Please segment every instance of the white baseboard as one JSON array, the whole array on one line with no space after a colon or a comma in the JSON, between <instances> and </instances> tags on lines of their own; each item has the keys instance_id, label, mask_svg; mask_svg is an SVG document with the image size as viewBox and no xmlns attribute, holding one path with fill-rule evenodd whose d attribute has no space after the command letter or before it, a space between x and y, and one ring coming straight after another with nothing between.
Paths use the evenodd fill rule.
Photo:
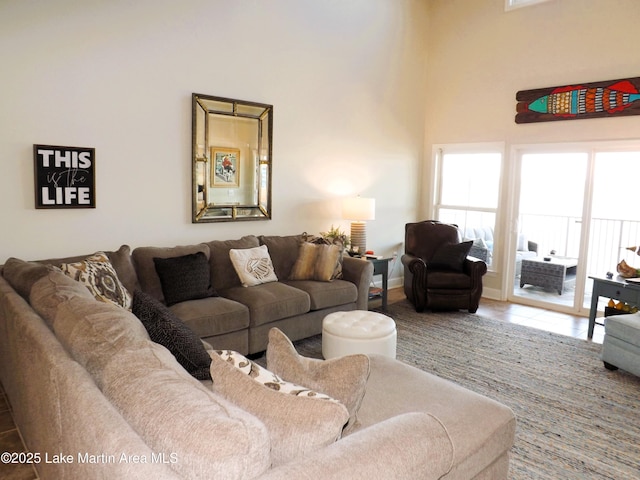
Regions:
<instances>
[{"instance_id":1,"label":"white baseboard","mask_svg":"<svg viewBox=\"0 0 640 480\"><path fill-rule=\"evenodd\" d=\"M489 288L483 288L482 298L483 297L490 299L499 301L503 300L501 297L501 292L499 289Z\"/></svg>"},{"instance_id":2,"label":"white baseboard","mask_svg":"<svg viewBox=\"0 0 640 480\"><path fill-rule=\"evenodd\" d=\"M388 279L388 289L403 287L403 278L401 277L396 277ZM382 282L381 278L376 278L373 282L373 286L380 288L382 287Z\"/></svg>"}]
</instances>

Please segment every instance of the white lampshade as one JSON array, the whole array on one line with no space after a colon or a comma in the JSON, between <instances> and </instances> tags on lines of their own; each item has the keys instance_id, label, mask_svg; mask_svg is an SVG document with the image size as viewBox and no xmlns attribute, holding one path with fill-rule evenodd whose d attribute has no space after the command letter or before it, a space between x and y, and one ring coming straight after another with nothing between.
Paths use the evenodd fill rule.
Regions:
<instances>
[{"instance_id":1,"label":"white lampshade","mask_svg":"<svg viewBox=\"0 0 640 480\"><path fill-rule=\"evenodd\" d=\"M342 215L344 219L359 221L375 220L375 199L371 198L355 197L350 198L344 198L342 205Z\"/></svg>"},{"instance_id":2,"label":"white lampshade","mask_svg":"<svg viewBox=\"0 0 640 480\"><path fill-rule=\"evenodd\" d=\"M369 198L356 197L354 198L345 198L342 205L344 219L352 220L351 227L351 249L362 255L366 252L366 225L365 221L375 219L375 199Z\"/></svg>"}]
</instances>

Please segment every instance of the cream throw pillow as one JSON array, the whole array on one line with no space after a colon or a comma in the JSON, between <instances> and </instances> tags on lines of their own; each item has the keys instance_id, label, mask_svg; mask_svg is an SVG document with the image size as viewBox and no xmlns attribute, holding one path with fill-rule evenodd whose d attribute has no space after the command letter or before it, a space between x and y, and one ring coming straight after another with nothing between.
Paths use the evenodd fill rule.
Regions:
<instances>
[{"instance_id":1,"label":"cream throw pillow","mask_svg":"<svg viewBox=\"0 0 640 480\"><path fill-rule=\"evenodd\" d=\"M331 281L335 276L336 268L339 263L341 252L340 247L336 245L314 244L305 242L300 245L297 259L292 268L289 280L306 280Z\"/></svg>"},{"instance_id":2,"label":"cream throw pillow","mask_svg":"<svg viewBox=\"0 0 640 480\"><path fill-rule=\"evenodd\" d=\"M244 287L254 286L265 283L278 281L266 244L261 246L247 249L231 249L229 253L232 264Z\"/></svg>"},{"instance_id":3,"label":"cream throw pillow","mask_svg":"<svg viewBox=\"0 0 640 480\"><path fill-rule=\"evenodd\" d=\"M325 394L339 401L346 406L349 413L349 420L346 430L352 429L356 424L358 411L365 393L370 371L370 364L368 356L361 354L352 355L325 360L313 359L299 355L289 338L279 328L271 328L269 332L269 340L266 353L267 368L284 380L295 383Z\"/></svg>"},{"instance_id":4,"label":"cream throw pillow","mask_svg":"<svg viewBox=\"0 0 640 480\"><path fill-rule=\"evenodd\" d=\"M313 453L319 449L336 441L341 437L344 425L348 422L349 415L344 405L324 395L313 395L308 388L300 388L303 394L299 395L295 393L297 389L293 387L293 394L284 394L277 390L283 387L283 382L276 376L238 354L224 351L218 353L209 351L212 360L210 370L213 383L212 389L234 404L253 415L263 422L269 432L271 443L271 451L273 466L289 462L297 457ZM255 380L262 377L262 381Z\"/></svg>"}]
</instances>

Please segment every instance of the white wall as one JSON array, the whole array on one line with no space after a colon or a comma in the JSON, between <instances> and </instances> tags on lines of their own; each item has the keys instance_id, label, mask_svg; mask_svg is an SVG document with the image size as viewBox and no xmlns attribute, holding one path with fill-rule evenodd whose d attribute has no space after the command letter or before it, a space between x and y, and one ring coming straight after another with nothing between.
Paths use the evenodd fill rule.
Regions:
<instances>
[{"instance_id":1,"label":"white wall","mask_svg":"<svg viewBox=\"0 0 640 480\"><path fill-rule=\"evenodd\" d=\"M0 1L0 163L2 171L0 263L10 256L30 259L114 249L121 244L167 246L256 234L319 233L334 224L349 227L340 217L340 197L358 194L377 198L376 220L369 223L369 245L382 254L401 249L405 223L416 218L419 176L423 155L427 4L417 0L173 0L104 1L70 0L12 1ZM274 104L273 221L191 225L191 92ZM96 147L96 210L35 210L32 144Z\"/></svg>"},{"instance_id":2,"label":"white wall","mask_svg":"<svg viewBox=\"0 0 640 480\"><path fill-rule=\"evenodd\" d=\"M640 116L552 122L519 125L515 123L516 92L522 90L584 83L640 76L637 50L640 43L640 3L636 0L556 0L504 13L504 0L429 0L427 105L426 110L426 164L423 185L430 185L429 171L431 145L444 143L505 142L508 168L512 167L513 159L509 157L511 146L519 144L623 139L640 138ZM425 217L430 215L430 190L427 186L422 193L420 216ZM486 277L485 286L489 289L500 289L503 272ZM506 218L501 216L501 230L507 231Z\"/></svg>"}]
</instances>

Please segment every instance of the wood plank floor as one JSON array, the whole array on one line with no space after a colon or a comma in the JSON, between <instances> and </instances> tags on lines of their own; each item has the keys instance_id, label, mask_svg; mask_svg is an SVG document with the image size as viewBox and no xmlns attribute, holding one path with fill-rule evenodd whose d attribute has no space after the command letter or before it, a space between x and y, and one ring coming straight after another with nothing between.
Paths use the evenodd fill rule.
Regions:
<instances>
[{"instance_id":1,"label":"wood plank floor","mask_svg":"<svg viewBox=\"0 0 640 480\"><path fill-rule=\"evenodd\" d=\"M482 316L518 324L586 340L588 327L588 318L579 316L556 312L546 309L482 298L477 313ZM394 288L389 290L387 302L392 303L406 299L402 288ZM602 343L605 328L596 324L592 341Z\"/></svg>"}]
</instances>

